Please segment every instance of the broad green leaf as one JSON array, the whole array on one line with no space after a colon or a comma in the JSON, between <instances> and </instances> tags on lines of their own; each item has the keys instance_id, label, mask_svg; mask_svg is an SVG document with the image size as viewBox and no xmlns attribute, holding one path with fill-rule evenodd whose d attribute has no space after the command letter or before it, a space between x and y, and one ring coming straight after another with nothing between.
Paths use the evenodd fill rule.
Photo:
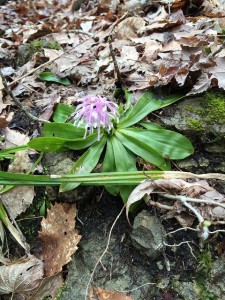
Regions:
<instances>
[{"instance_id":1,"label":"broad green leaf","mask_svg":"<svg viewBox=\"0 0 225 300\"><path fill-rule=\"evenodd\" d=\"M111 139L112 143L112 146L114 154L116 171L118 172L133 171L137 170L136 167L135 159L133 159L132 155L126 149L123 145L117 138L118 137L113 136ZM120 194L122 198L124 203L127 201L130 194L134 188L136 186L120 186L119 188Z\"/></svg>"},{"instance_id":2,"label":"broad green leaf","mask_svg":"<svg viewBox=\"0 0 225 300\"><path fill-rule=\"evenodd\" d=\"M66 140L62 138L53 137L53 138L42 137L38 137L31 140L28 144L29 147L38 151L49 152L62 151L67 149L64 144Z\"/></svg>"},{"instance_id":3,"label":"broad green leaf","mask_svg":"<svg viewBox=\"0 0 225 300\"><path fill-rule=\"evenodd\" d=\"M94 133L89 135L85 138L78 139L74 140L69 140L65 142L65 146L70 149L75 150L79 150L84 149L88 147L89 147L96 142L97 142L98 138L98 133L96 132ZM100 140L102 137L103 136L100 136Z\"/></svg>"},{"instance_id":4,"label":"broad green leaf","mask_svg":"<svg viewBox=\"0 0 225 300\"><path fill-rule=\"evenodd\" d=\"M54 73L50 72L43 72L39 74L39 78L44 81L54 82L60 84L67 86L72 84L71 83L67 78L60 78L55 76Z\"/></svg>"},{"instance_id":5,"label":"broad green leaf","mask_svg":"<svg viewBox=\"0 0 225 300\"><path fill-rule=\"evenodd\" d=\"M155 130L145 130L134 128L129 128L127 129L121 129L119 132L125 136L131 138L131 137L137 141L140 141L149 147L150 147L159 153L162 157L170 159L182 159L187 157L193 153L194 151L193 147L191 143L187 138L180 134L176 132L168 130L163 129Z\"/></svg>"},{"instance_id":6,"label":"broad green leaf","mask_svg":"<svg viewBox=\"0 0 225 300\"><path fill-rule=\"evenodd\" d=\"M87 138L68 139L56 137L41 137L33 139L28 143L28 146L38 151L49 152L62 151L70 149L77 150L85 149L86 148L90 146L97 141L97 133L95 133L85 137Z\"/></svg>"},{"instance_id":7,"label":"broad green leaf","mask_svg":"<svg viewBox=\"0 0 225 300\"><path fill-rule=\"evenodd\" d=\"M44 137L58 137L67 139L71 139L73 140L79 138L83 138L85 133L85 129L84 128L75 126L71 124L66 123L45 123L43 129L43 133Z\"/></svg>"},{"instance_id":8,"label":"broad green leaf","mask_svg":"<svg viewBox=\"0 0 225 300\"><path fill-rule=\"evenodd\" d=\"M148 92L145 92L134 106L134 107L129 110L125 116L122 116L120 121L118 125L118 128L125 128L133 125L137 123L150 113L158 109L162 108L171 104L181 99L183 96L179 95L175 95L169 96L165 99L156 99L155 95L147 91Z\"/></svg>"},{"instance_id":9,"label":"broad green leaf","mask_svg":"<svg viewBox=\"0 0 225 300\"><path fill-rule=\"evenodd\" d=\"M53 118L54 122L63 123L67 120L70 115L75 111L75 108L69 105L63 103L59 103L56 108L55 113L54 111Z\"/></svg>"},{"instance_id":10,"label":"broad green leaf","mask_svg":"<svg viewBox=\"0 0 225 300\"><path fill-rule=\"evenodd\" d=\"M160 125L152 122L139 122L138 124L149 130L154 130L163 129Z\"/></svg>"},{"instance_id":11,"label":"broad green leaf","mask_svg":"<svg viewBox=\"0 0 225 300\"><path fill-rule=\"evenodd\" d=\"M115 133L118 138L123 144L126 147L131 151L145 160L151 163L159 168L163 170L167 170L169 169L169 165L168 164L159 152L151 146L143 141L140 137L133 136L130 132L126 132L130 129L124 130L126 129L120 129L115 131Z\"/></svg>"},{"instance_id":12,"label":"broad green leaf","mask_svg":"<svg viewBox=\"0 0 225 300\"><path fill-rule=\"evenodd\" d=\"M91 172L94 169L98 162L100 158L102 152L106 143L106 137L103 136L101 140L93 145L79 158L71 169L69 173L70 174L87 174ZM63 192L71 190L77 187L81 183L65 183L67 184L62 184L60 187L60 191Z\"/></svg>"},{"instance_id":13,"label":"broad green leaf","mask_svg":"<svg viewBox=\"0 0 225 300\"><path fill-rule=\"evenodd\" d=\"M108 138L107 141L107 145L105 154L102 166L102 172L114 172L116 171L115 160L112 144L111 138ZM105 189L110 193L115 196L119 194L119 187L115 185L105 185Z\"/></svg>"},{"instance_id":14,"label":"broad green leaf","mask_svg":"<svg viewBox=\"0 0 225 300\"><path fill-rule=\"evenodd\" d=\"M123 89L126 101L124 112L126 112L131 106L131 102L133 95L134 94L130 92L124 88Z\"/></svg>"}]
</instances>

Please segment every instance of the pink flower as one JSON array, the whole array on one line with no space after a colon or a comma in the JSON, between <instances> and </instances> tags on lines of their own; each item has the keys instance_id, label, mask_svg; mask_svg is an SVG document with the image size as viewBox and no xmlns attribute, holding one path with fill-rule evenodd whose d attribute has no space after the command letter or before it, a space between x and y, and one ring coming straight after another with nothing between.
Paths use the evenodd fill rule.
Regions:
<instances>
[{"instance_id":1,"label":"pink flower","mask_svg":"<svg viewBox=\"0 0 225 300\"><path fill-rule=\"evenodd\" d=\"M116 120L119 116L118 107L114 102L108 100L107 98L99 96L89 95L91 96L85 96L77 101L82 103L78 105L74 113L74 125L78 126L85 125L85 133L84 138L86 138L88 130L90 134L97 128L98 132L98 142L100 139L100 133L101 127L107 129L108 133L113 127L112 120Z\"/></svg>"}]
</instances>

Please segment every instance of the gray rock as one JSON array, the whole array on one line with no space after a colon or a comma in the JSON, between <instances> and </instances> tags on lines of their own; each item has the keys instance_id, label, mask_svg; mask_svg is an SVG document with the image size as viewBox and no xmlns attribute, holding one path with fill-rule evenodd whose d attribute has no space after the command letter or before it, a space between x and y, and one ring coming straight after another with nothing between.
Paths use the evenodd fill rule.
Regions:
<instances>
[{"instance_id":1,"label":"gray rock","mask_svg":"<svg viewBox=\"0 0 225 300\"><path fill-rule=\"evenodd\" d=\"M147 269L140 265L138 268L131 265L130 266L124 262L123 256L120 252L120 243L116 237L117 236L112 235L112 239L108 251L96 269L91 286L99 287L113 291L113 290L126 291L133 290L131 294L134 300L147 300L146 296L151 288L147 283L154 281L151 277ZM105 248L107 238L101 234L96 235L96 233L91 233L79 245L80 249L79 253L74 256L72 261L68 266L69 273L66 283L66 290L62 292L60 300L84 300L88 282L95 265ZM144 285L141 289L137 287L142 285Z\"/></svg>"},{"instance_id":2,"label":"gray rock","mask_svg":"<svg viewBox=\"0 0 225 300\"><path fill-rule=\"evenodd\" d=\"M154 259L160 255L163 251L165 247L163 243L164 241L165 230L160 222L156 217L152 216L146 211L143 211L137 215L134 221L131 237L133 244L136 248L151 259Z\"/></svg>"},{"instance_id":3,"label":"gray rock","mask_svg":"<svg viewBox=\"0 0 225 300\"><path fill-rule=\"evenodd\" d=\"M67 174L75 163L75 159L73 157L73 152L56 152L54 153L49 153L45 155L44 159L44 163L47 173L53 175L60 175ZM50 201L61 200L59 201L74 202L79 202L88 201L89 198L93 198L94 194L94 188L90 186L85 186L87 187L80 186L75 189L71 191L60 193L58 187L47 186L46 189L47 194Z\"/></svg>"}]
</instances>

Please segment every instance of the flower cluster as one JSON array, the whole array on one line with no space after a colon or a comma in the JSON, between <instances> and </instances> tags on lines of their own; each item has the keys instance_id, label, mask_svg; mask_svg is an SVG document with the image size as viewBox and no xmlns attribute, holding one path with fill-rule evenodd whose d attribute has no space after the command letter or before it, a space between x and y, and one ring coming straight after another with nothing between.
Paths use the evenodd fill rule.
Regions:
<instances>
[{"instance_id":1,"label":"flower cluster","mask_svg":"<svg viewBox=\"0 0 225 300\"><path fill-rule=\"evenodd\" d=\"M107 129L108 133L113 127L112 120L116 120L119 116L118 107L114 102L108 100L107 98L99 96L90 95L82 98L77 101L82 103L78 105L74 113L74 125L79 126L77 127L84 125L86 130L85 131L84 139L86 137L89 129L89 134L93 133L93 130L97 128L98 132L98 140L100 140L100 133L101 127Z\"/></svg>"}]
</instances>

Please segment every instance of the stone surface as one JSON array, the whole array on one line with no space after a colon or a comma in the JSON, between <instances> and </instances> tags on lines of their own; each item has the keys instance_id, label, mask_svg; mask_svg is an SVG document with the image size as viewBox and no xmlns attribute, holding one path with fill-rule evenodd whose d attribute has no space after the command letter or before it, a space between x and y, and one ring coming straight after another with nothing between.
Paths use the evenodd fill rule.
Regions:
<instances>
[{"instance_id":1,"label":"stone surface","mask_svg":"<svg viewBox=\"0 0 225 300\"><path fill-rule=\"evenodd\" d=\"M154 282L154 280L145 263L141 263L137 266L133 265L131 261L129 263L124 260L124 255L121 251L121 243L117 236L113 234L109 248L106 254L101 261L95 271L93 279L92 285L110 290L127 291L134 290L130 293L135 300L146 300L150 288L151 290L151 285L145 283ZM107 240L107 236L103 232L96 234L96 232L91 232L81 242L79 246L80 249L78 253L74 255L73 260L68 266L69 271L66 283L66 289L62 294L60 300L68 300L73 299L80 300L84 300L88 282L95 265L105 248ZM144 285L141 289L137 287ZM126 258L130 260L131 256Z\"/></svg>"},{"instance_id":2,"label":"stone surface","mask_svg":"<svg viewBox=\"0 0 225 300\"><path fill-rule=\"evenodd\" d=\"M163 251L165 247L163 243L164 239L165 231L159 220L155 217L150 215L147 211L143 211L137 215L134 221L131 237L133 244L136 248L151 259L154 259L160 255Z\"/></svg>"},{"instance_id":3,"label":"stone surface","mask_svg":"<svg viewBox=\"0 0 225 300\"><path fill-rule=\"evenodd\" d=\"M68 152L58 152L45 154L44 160L44 164L46 168L46 173L54 175L60 175L67 174L75 163L76 159L74 159L72 151ZM47 186L46 191L48 195L48 199L51 201L57 200L71 202L80 202L87 201L95 197L95 192L94 187L88 186L80 186L73 190L67 192L59 193L59 188L55 187Z\"/></svg>"},{"instance_id":4,"label":"stone surface","mask_svg":"<svg viewBox=\"0 0 225 300\"><path fill-rule=\"evenodd\" d=\"M163 114L160 114L160 118L156 119L156 122L161 124L165 128L178 131L183 134L191 140L194 146L195 151L193 155L185 159L176 162L177 167L178 167L184 171L190 171L196 173L201 173L224 172L225 170L224 154L225 148L225 96L215 94L215 99L211 92L208 96L185 99L163 109Z\"/></svg>"}]
</instances>

